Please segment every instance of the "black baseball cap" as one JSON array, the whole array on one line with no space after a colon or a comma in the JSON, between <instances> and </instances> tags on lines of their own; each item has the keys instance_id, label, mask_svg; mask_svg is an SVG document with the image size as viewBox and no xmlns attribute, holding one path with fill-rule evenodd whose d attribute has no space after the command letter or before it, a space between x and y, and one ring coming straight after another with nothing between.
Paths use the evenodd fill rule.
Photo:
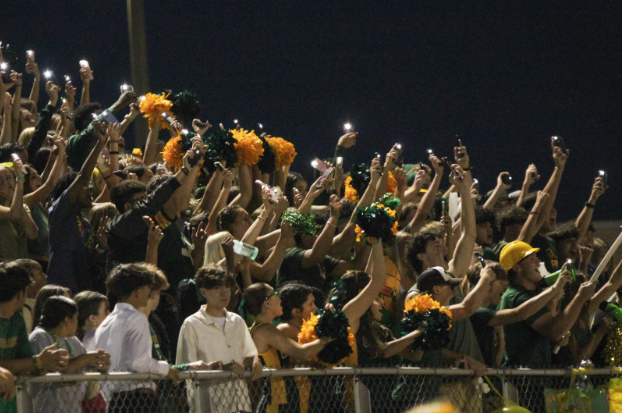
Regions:
<instances>
[{"instance_id":1,"label":"black baseball cap","mask_svg":"<svg viewBox=\"0 0 623 413\"><path fill-rule=\"evenodd\" d=\"M417 288L420 293L432 293L433 287L440 285L449 285L453 287L461 284L463 280L459 278L455 278L448 275L442 267L436 266L438 267L433 267L426 270L418 277Z\"/></svg>"}]
</instances>

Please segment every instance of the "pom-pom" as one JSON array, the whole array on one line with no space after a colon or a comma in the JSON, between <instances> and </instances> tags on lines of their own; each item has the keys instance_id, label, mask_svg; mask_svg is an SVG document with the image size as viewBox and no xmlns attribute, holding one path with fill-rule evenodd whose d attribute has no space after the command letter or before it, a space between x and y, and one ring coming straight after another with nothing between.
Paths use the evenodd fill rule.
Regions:
<instances>
[{"instance_id":1,"label":"pom-pom","mask_svg":"<svg viewBox=\"0 0 623 413\"><path fill-rule=\"evenodd\" d=\"M305 320L299 334L299 344L305 344L314 341L319 338L328 337L335 338L332 342L326 345L323 350L318 353L317 359L328 365L333 366L343 363L353 351L352 347L355 345L355 338L349 326L348 319L342 311L330 311L326 310L317 318L313 313L309 320Z\"/></svg>"},{"instance_id":2,"label":"pom-pom","mask_svg":"<svg viewBox=\"0 0 623 413\"><path fill-rule=\"evenodd\" d=\"M235 129L230 131L237 143L234 145L237 151L240 164L241 163L246 164L251 166L257 164L264 152L264 148L261 139L257 136L253 130L249 132L243 129Z\"/></svg>"},{"instance_id":3,"label":"pom-pom","mask_svg":"<svg viewBox=\"0 0 623 413\"><path fill-rule=\"evenodd\" d=\"M357 191L352 185L352 180L354 179L350 176L349 175L346 179L345 184L345 197L348 201L353 202L357 202L359 198Z\"/></svg>"},{"instance_id":4,"label":"pom-pom","mask_svg":"<svg viewBox=\"0 0 623 413\"><path fill-rule=\"evenodd\" d=\"M429 294L417 296L405 303L405 317L401 322L403 335L409 334L424 325L424 334L418 336L410 346L413 349L431 350L443 348L449 342L448 333L451 327L452 314L449 310L440 306L439 302L433 300Z\"/></svg>"},{"instance_id":5,"label":"pom-pom","mask_svg":"<svg viewBox=\"0 0 623 413\"><path fill-rule=\"evenodd\" d=\"M386 245L393 246L398 229L398 222L395 209L400 202L389 197L383 197L380 201L373 204L369 207L358 207L356 211L356 217L355 222L357 225L356 229L357 235L357 241L359 241L364 237L371 237L380 239ZM382 201L389 202L386 206Z\"/></svg>"},{"instance_id":6,"label":"pom-pom","mask_svg":"<svg viewBox=\"0 0 623 413\"><path fill-rule=\"evenodd\" d=\"M390 193L393 195L395 192L397 185L396 181L391 171L389 171L388 174L388 178L386 186L386 193Z\"/></svg>"},{"instance_id":7,"label":"pom-pom","mask_svg":"<svg viewBox=\"0 0 623 413\"><path fill-rule=\"evenodd\" d=\"M143 154L142 149L140 148L134 148L132 151L132 155L136 156L140 158L142 158Z\"/></svg>"},{"instance_id":8,"label":"pom-pom","mask_svg":"<svg viewBox=\"0 0 623 413\"><path fill-rule=\"evenodd\" d=\"M353 164L348 177L345 182L345 197L352 202L357 202L366 189L371 179L370 174L370 167L364 163ZM396 189L397 184L392 172L389 172L386 187L386 193L394 194Z\"/></svg>"},{"instance_id":9,"label":"pom-pom","mask_svg":"<svg viewBox=\"0 0 623 413\"><path fill-rule=\"evenodd\" d=\"M162 152L162 157L167 167L173 172L177 171L183 166L183 161L184 151L182 151L182 136L172 137L166 144Z\"/></svg>"},{"instance_id":10,"label":"pom-pom","mask_svg":"<svg viewBox=\"0 0 623 413\"><path fill-rule=\"evenodd\" d=\"M182 123L187 124L191 123L193 119L197 118L199 115L201 110L199 102L195 93L185 90L176 94L171 98L172 104L171 111L175 116L176 118L182 121ZM172 93L169 90L168 93Z\"/></svg>"},{"instance_id":11,"label":"pom-pom","mask_svg":"<svg viewBox=\"0 0 623 413\"><path fill-rule=\"evenodd\" d=\"M259 169L262 174L270 174L275 171L276 167L276 159L274 151L272 147L268 142L266 138L262 136L260 136L264 150L264 152L257 164Z\"/></svg>"},{"instance_id":12,"label":"pom-pom","mask_svg":"<svg viewBox=\"0 0 623 413\"><path fill-rule=\"evenodd\" d=\"M151 129L154 121L160 122L160 127L165 130L169 124L161 115L162 113L166 113L170 116L172 115L171 110L173 103L169 100L167 100L168 94L163 93L159 95L151 93L147 93L144 100L140 101L140 111L144 114L144 118L148 118L149 128Z\"/></svg>"},{"instance_id":13,"label":"pom-pom","mask_svg":"<svg viewBox=\"0 0 623 413\"><path fill-rule=\"evenodd\" d=\"M607 334L606 345L603 354L605 363L610 366L616 367L620 367L622 362L622 345L621 324L616 323L610 327L610 331L608 335Z\"/></svg>"},{"instance_id":14,"label":"pom-pom","mask_svg":"<svg viewBox=\"0 0 623 413\"><path fill-rule=\"evenodd\" d=\"M283 166L290 166L297 154L293 144L279 137L267 137L266 139L272 148L275 154L276 161L275 162L275 168L279 168Z\"/></svg>"},{"instance_id":15,"label":"pom-pom","mask_svg":"<svg viewBox=\"0 0 623 413\"><path fill-rule=\"evenodd\" d=\"M226 130L219 128L210 128L202 138L205 144L207 144L208 148L204 158L206 162L204 167L208 169L209 173L213 173L216 168L213 163L220 161L226 161L228 167L232 167L238 163L238 153L235 147L236 141L233 137L232 133Z\"/></svg>"},{"instance_id":16,"label":"pom-pom","mask_svg":"<svg viewBox=\"0 0 623 413\"><path fill-rule=\"evenodd\" d=\"M286 210L282 215L282 222L287 222L291 224L297 234L298 233L304 235L314 235L318 229L318 225L316 224L314 215L305 215L296 210L292 209L290 210Z\"/></svg>"}]
</instances>

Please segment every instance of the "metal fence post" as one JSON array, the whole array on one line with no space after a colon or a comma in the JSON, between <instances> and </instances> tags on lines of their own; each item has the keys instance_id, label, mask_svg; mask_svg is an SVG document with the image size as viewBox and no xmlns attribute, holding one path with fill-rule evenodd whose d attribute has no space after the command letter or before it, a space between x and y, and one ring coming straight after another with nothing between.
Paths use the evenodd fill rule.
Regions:
<instances>
[{"instance_id":1,"label":"metal fence post","mask_svg":"<svg viewBox=\"0 0 623 413\"><path fill-rule=\"evenodd\" d=\"M503 379L502 393L504 397L518 404L519 402L518 391L516 387L511 381L506 378Z\"/></svg>"},{"instance_id":2,"label":"metal fence post","mask_svg":"<svg viewBox=\"0 0 623 413\"><path fill-rule=\"evenodd\" d=\"M16 396L17 408L18 413L33 413L33 408L32 399L28 393L28 386L25 382L16 386L17 392Z\"/></svg>"},{"instance_id":3,"label":"metal fence post","mask_svg":"<svg viewBox=\"0 0 623 413\"><path fill-rule=\"evenodd\" d=\"M358 413L372 413L371 410L370 391L359 378L355 375L353 379L354 383L355 412Z\"/></svg>"}]
</instances>

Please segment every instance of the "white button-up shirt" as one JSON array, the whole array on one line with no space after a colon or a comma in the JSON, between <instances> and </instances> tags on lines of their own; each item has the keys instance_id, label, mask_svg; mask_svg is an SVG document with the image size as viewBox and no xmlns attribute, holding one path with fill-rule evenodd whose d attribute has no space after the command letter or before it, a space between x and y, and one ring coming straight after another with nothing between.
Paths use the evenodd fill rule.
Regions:
<instances>
[{"instance_id":1,"label":"white button-up shirt","mask_svg":"<svg viewBox=\"0 0 623 413\"><path fill-rule=\"evenodd\" d=\"M202 306L198 312L188 317L183 323L178 342L176 364L183 364L201 360L207 362L220 361L224 364L228 364L234 361L242 364L245 358L258 356L257 350L244 320L236 314L225 311L225 325L224 330L210 317ZM195 395L201 397L204 403L210 400L210 411L217 412L252 411L246 383L242 380L234 380L219 384L211 383L201 383L201 395Z\"/></svg>"},{"instance_id":2,"label":"white button-up shirt","mask_svg":"<svg viewBox=\"0 0 623 413\"><path fill-rule=\"evenodd\" d=\"M145 314L135 309L132 305L125 303L118 303L112 312L97 329L95 335L95 348L105 350L110 354L111 360L110 371L136 372L143 373L154 373L164 376L168 375L169 367L167 361L158 361L152 357L152 342L148 319ZM116 382L111 392L132 390L141 387L148 387L155 388L152 384L148 386L138 385L134 382Z\"/></svg>"}]
</instances>

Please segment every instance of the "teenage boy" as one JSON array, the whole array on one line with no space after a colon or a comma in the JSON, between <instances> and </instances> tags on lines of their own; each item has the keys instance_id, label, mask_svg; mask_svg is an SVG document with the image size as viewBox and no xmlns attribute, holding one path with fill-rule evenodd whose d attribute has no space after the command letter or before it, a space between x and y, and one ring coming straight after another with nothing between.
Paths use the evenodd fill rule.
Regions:
<instances>
[{"instance_id":1,"label":"teenage boy","mask_svg":"<svg viewBox=\"0 0 623 413\"><path fill-rule=\"evenodd\" d=\"M144 373L155 373L170 379L176 384L179 380L179 372L165 361L158 361L152 355L152 339L147 316L137 309L147 306L158 268L152 265L135 263L118 265L112 270L106 283L108 290L117 300L114 310L95 332L95 347L107 351L111 358L110 371L124 371ZM116 382L108 389L112 392L108 412L150 412L159 411L159 402L154 383Z\"/></svg>"},{"instance_id":2,"label":"teenage boy","mask_svg":"<svg viewBox=\"0 0 623 413\"><path fill-rule=\"evenodd\" d=\"M178 343L176 364L192 363L201 360L207 363L220 362L225 370L231 370L240 377L244 375L245 367L252 367L252 380L256 380L261 376L262 368L255 345L244 320L239 316L226 310L231 298L231 286L234 282L231 276L221 267L211 265L200 268L195 277L195 283L198 290L207 302L199 311L186 319L182 326ZM209 411L227 412L252 411L251 402L246 384L243 380L235 380L212 385L208 388L202 388L199 397L195 396L194 401L201 399L205 403L209 402L211 407Z\"/></svg>"},{"instance_id":3,"label":"teenage boy","mask_svg":"<svg viewBox=\"0 0 623 413\"><path fill-rule=\"evenodd\" d=\"M56 344L46 347L39 355L34 355L29 343L23 316L21 311L26 298L26 289L31 283L29 274L15 262L0 264L0 311L0 366L15 375L36 371L42 373L63 371L68 364L69 358L66 350L58 350ZM11 395L11 400L4 400L0 398L0 412L12 413L17 412L17 404L12 392L5 393Z\"/></svg>"}]
</instances>

